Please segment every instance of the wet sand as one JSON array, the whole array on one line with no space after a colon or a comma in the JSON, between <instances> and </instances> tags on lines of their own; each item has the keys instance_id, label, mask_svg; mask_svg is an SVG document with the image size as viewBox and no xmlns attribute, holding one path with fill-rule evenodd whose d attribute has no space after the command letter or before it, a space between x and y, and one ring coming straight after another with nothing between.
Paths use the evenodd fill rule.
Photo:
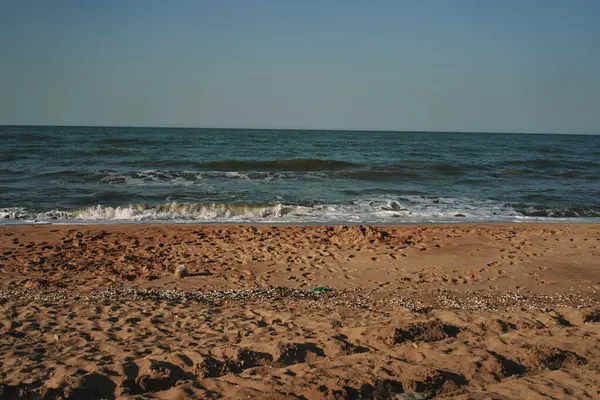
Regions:
<instances>
[{"instance_id":1,"label":"wet sand","mask_svg":"<svg viewBox=\"0 0 600 400\"><path fill-rule=\"evenodd\" d=\"M0 226L0 392L7 398L298 398L419 398L600 398L600 224L486 224L482 225L375 227L188 225ZM190 275L179 279L173 271L184 263Z\"/></svg>"}]
</instances>

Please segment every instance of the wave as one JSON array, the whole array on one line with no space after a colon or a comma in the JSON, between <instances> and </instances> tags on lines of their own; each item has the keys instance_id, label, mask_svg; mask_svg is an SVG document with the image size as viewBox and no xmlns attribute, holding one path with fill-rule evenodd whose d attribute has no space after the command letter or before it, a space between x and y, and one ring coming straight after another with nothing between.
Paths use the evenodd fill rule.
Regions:
<instances>
[{"instance_id":1,"label":"wave","mask_svg":"<svg viewBox=\"0 0 600 400\"><path fill-rule=\"evenodd\" d=\"M600 207L594 207L583 205L574 205L562 207L545 207L537 206L517 205L515 208L519 210L523 215L533 217L560 218L579 218L583 217L590 218L600 218Z\"/></svg>"},{"instance_id":2,"label":"wave","mask_svg":"<svg viewBox=\"0 0 600 400\"><path fill-rule=\"evenodd\" d=\"M538 147L534 148L534 150L540 153L557 154L562 154L567 151L569 151L564 148L541 146L542 147ZM529 148L525 148L525 150L529 151L530 149Z\"/></svg>"},{"instance_id":3,"label":"wave","mask_svg":"<svg viewBox=\"0 0 600 400\"><path fill-rule=\"evenodd\" d=\"M294 176L281 172L249 172L227 171L207 171L203 172L183 171L159 171L149 170L147 171L133 172L123 173L111 172L101 176L100 181L102 183L114 185L137 185L148 186L157 185L188 186L198 184L207 179L250 180L262 180L267 181L275 179L292 179Z\"/></svg>"},{"instance_id":4,"label":"wave","mask_svg":"<svg viewBox=\"0 0 600 400\"><path fill-rule=\"evenodd\" d=\"M149 205L135 205L120 207L107 207L97 206L78 211L73 214L74 219L87 220L197 220L203 221L249 219L263 219L269 217L277 218L291 211L281 204L268 205L254 204L203 204L193 203L189 204L169 203L155 206Z\"/></svg>"},{"instance_id":5,"label":"wave","mask_svg":"<svg viewBox=\"0 0 600 400\"><path fill-rule=\"evenodd\" d=\"M340 203L316 203L294 204L275 203L261 204L205 203L168 203L155 205L143 204L136 204L113 207L100 205L77 210L60 210L36 211L20 207L0 209L0 217L6 222L12 223L20 221L31 222L202 222L277 223L322 223L326 224L369 223L389 224L406 223L477 222L536 220L540 221L558 218L600 218L600 208L587 206L547 207L520 205L511 206L497 201L418 196L399 196L393 199L378 198L357 200Z\"/></svg>"},{"instance_id":6,"label":"wave","mask_svg":"<svg viewBox=\"0 0 600 400\"><path fill-rule=\"evenodd\" d=\"M583 166L591 168L596 168L600 167L600 162L590 161L578 161L578 165L579 163L582 167Z\"/></svg>"},{"instance_id":7,"label":"wave","mask_svg":"<svg viewBox=\"0 0 600 400\"><path fill-rule=\"evenodd\" d=\"M156 141L151 138L143 138L145 137L137 138L124 138L114 137L112 138L105 138L96 142L101 145L120 146L146 145L147 144Z\"/></svg>"},{"instance_id":8,"label":"wave","mask_svg":"<svg viewBox=\"0 0 600 400\"><path fill-rule=\"evenodd\" d=\"M584 163L578 168L563 166L547 170L530 165L526 166L526 161L512 161L508 163L524 165L505 166L495 169L490 166L463 164L420 163L400 165L380 165L368 166L361 164L328 160L308 160L299 159L262 162L244 161L233 161L199 164L203 167L183 170L171 169L155 169L127 171L105 170L91 171L68 169L40 173L22 178L29 181L56 181L70 183L96 183L110 185L149 186L162 187L177 186L212 185L221 180L243 181L310 180L324 181L345 180L366 182L415 183L426 181L450 179L456 184L463 184L480 186L489 184L485 177L508 179L569 179L596 181L600 178L592 169L586 169L581 166L590 167L591 162ZM22 172L10 170L0 170L0 176L3 181L21 179Z\"/></svg>"},{"instance_id":9,"label":"wave","mask_svg":"<svg viewBox=\"0 0 600 400\"><path fill-rule=\"evenodd\" d=\"M403 164L395 164L388 166L376 166L371 168L375 171L383 171L387 170L400 171L415 171L423 173L439 175L446 175L450 176L457 175L463 175L470 171L479 170L489 168L485 165L462 163L436 163L428 162L414 161Z\"/></svg>"},{"instance_id":10,"label":"wave","mask_svg":"<svg viewBox=\"0 0 600 400\"><path fill-rule=\"evenodd\" d=\"M161 171L147 170L149 171L129 172L120 173L116 172L110 172L101 175L100 183L114 185L162 185L185 186L192 185L198 181L202 180L203 176L201 173L182 171Z\"/></svg>"},{"instance_id":11,"label":"wave","mask_svg":"<svg viewBox=\"0 0 600 400\"><path fill-rule=\"evenodd\" d=\"M333 171L344 170L363 167L364 165L350 162L336 160L314 159L300 158L298 159L290 159L266 161L249 161L233 160L217 161L201 163L197 163L195 167L218 171L312 171Z\"/></svg>"},{"instance_id":12,"label":"wave","mask_svg":"<svg viewBox=\"0 0 600 400\"><path fill-rule=\"evenodd\" d=\"M460 175L465 173L465 172L476 168L475 166L469 165L461 165L438 163L427 163L419 165L419 168L427 169L429 170L438 172L445 175Z\"/></svg>"},{"instance_id":13,"label":"wave","mask_svg":"<svg viewBox=\"0 0 600 400\"><path fill-rule=\"evenodd\" d=\"M88 178L97 176L99 174L96 172L92 172L77 170L62 170L58 171L54 171L40 174L38 177L47 177L51 178L55 177L62 178ZM100 172L101 175L105 172Z\"/></svg>"},{"instance_id":14,"label":"wave","mask_svg":"<svg viewBox=\"0 0 600 400\"><path fill-rule=\"evenodd\" d=\"M75 180L86 181L97 181L101 183L113 185L164 185L183 186L195 184L206 179L256 180L268 181L276 179L297 179L299 171L187 171L165 171L151 170L126 172L106 171L90 172L71 170L64 170L37 175L33 178L50 178L71 181ZM344 172L326 171L305 171L325 179L333 178L372 181L394 181L418 179L426 179L427 177L414 172L406 171L388 171L357 170Z\"/></svg>"},{"instance_id":15,"label":"wave","mask_svg":"<svg viewBox=\"0 0 600 400\"><path fill-rule=\"evenodd\" d=\"M164 204L154 205L137 204L113 207L100 205L72 211L56 210L37 212L21 207L0 209L0 218L7 220L62 220L85 221L140 221L147 220L151 221L174 220L210 221L229 220L233 221L248 219L253 220L271 217L278 218L291 212L294 206L285 206L281 204L225 204L179 203L173 202Z\"/></svg>"},{"instance_id":16,"label":"wave","mask_svg":"<svg viewBox=\"0 0 600 400\"><path fill-rule=\"evenodd\" d=\"M567 178L592 179L592 180L596 178L596 176L594 176L582 175L580 171L570 169L566 170L562 170L554 172L549 175L551 175L555 177Z\"/></svg>"},{"instance_id":17,"label":"wave","mask_svg":"<svg viewBox=\"0 0 600 400\"><path fill-rule=\"evenodd\" d=\"M503 165L533 168L560 168L581 169L581 166L585 165L586 163L580 161L576 161L571 163L564 159L562 160L557 160L542 158L544 159L540 159L518 160L510 160L503 162ZM596 166L600 165L596 163L591 163L591 165L586 166Z\"/></svg>"},{"instance_id":18,"label":"wave","mask_svg":"<svg viewBox=\"0 0 600 400\"><path fill-rule=\"evenodd\" d=\"M366 181L404 181L434 179L438 175L407 169L387 169L381 168L348 170L344 171L328 170L312 170L308 168L304 170L288 171L249 171L245 170L233 171L220 171L216 170L196 171L148 170L141 171L119 172L108 170L93 172L74 170L64 170L40 174L32 177L32 179L47 178L68 181L76 181L97 182L114 185L172 185L177 186L194 184L205 179L261 180L288 179L294 179L307 174L325 179L342 179ZM449 174L454 175L455 171Z\"/></svg>"},{"instance_id":19,"label":"wave","mask_svg":"<svg viewBox=\"0 0 600 400\"><path fill-rule=\"evenodd\" d=\"M121 162L121 165L132 167L153 169L160 168L172 168L201 169L204 164L196 161L186 160L166 159L168 160L152 159L143 159L139 160L133 160L125 161Z\"/></svg>"},{"instance_id":20,"label":"wave","mask_svg":"<svg viewBox=\"0 0 600 400\"><path fill-rule=\"evenodd\" d=\"M492 176L501 175L521 175L536 174L537 172L531 169L525 168L517 168L513 169L504 169L499 171L499 174L494 173Z\"/></svg>"},{"instance_id":21,"label":"wave","mask_svg":"<svg viewBox=\"0 0 600 400\"><path fill-rule=\"evenodd\" d=\"M133 160L124 164L132 167L153 168L161 167L166 168L185 168L193 170L226 172L253 171L305 172L310 171L316 172L321 171L334 171L345 170L364 167L364 165L345 161L320 159L300 158L295 159L269 160L260 161L258 160L229 160L200 162L188 160Z\"/></svg>"},{"instance_id":22,"label":"wave","mask_svg":"<svg viewBox=\"0 0 600 400\"><path fill-rule=\"evenodd\" d=\"M579 169L553 169L549 171L537 170L526 168L516 168L512 169L503 169L489 174L489 176L496 178L501 178L509 176L526 176L530 178L535 175L537 179L544 179L563 178L584 180L588 180L592 181L600 179L600 176L587 173Z\"/></svg>"},{"instance_id":23,"label":"wave","mask_svg":"<svg viewBox=\"0 0 600 400\"><path fill-rule=\"evenodd\" d=\"M293 159L273 160L260 161L258 160L231 160L200 162L188 160L131 160L122 164L130 167L155 169L153 168L185 168L189 170L231 172L238 171L268 171L291 172L298 172L339 171L365 167L365 165L346 161L332 160L327 160L315 158L297 158Z\"/></svg>"},{"instance_id":24,"label":"wave","mask_svg":"<svg viewBox=\"0 0 600 400\"><path fill-rule=\"evenodd\" d=\"M359 170L357 171L349 171L334 173L333 177L369 181L398 181L405 180L424 179L427 177L418 173L405 170L388 171L374 170Z\"/></svg>"},{"instance_id":25,"label":"wave","mask_svg":"<svg viewBox=\"0 0 600 400\"><path fill-rule=\"evenodd\" d=\"M139 151L135 148L128 149L126 148L97 148L88 152L89 154L99 156L119 157L126 156L137 153Z\"/></svg>"}]
</instances>

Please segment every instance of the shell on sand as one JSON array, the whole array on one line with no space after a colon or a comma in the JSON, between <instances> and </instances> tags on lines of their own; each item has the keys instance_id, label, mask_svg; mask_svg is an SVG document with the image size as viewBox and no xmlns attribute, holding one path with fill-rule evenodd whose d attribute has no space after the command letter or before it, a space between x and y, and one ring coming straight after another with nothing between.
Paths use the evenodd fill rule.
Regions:
<instances>
[{"instance_id":1,"label":"shell on sand","mask_svg":"<svg viewBox=\"0 0 600 400\"><path fill-rule=\"evenodd\" d=\"M182 264L175 268L175 276L178 278L182 278L186 276L188 276L188 271L185 265Z\"/></svg>"}]
</instances>

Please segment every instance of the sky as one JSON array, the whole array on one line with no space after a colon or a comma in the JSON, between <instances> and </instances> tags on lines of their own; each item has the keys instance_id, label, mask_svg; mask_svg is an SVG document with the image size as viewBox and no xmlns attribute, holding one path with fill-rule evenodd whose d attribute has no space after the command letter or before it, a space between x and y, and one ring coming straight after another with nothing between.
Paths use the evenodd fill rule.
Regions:
<instances>
[{"instance_id":1,"label":"sky","mask_svg":"<svg viewBox=\"0 0 600 400\"><path fill-rule=\"evenodd\" d=\"M0 124L138 126L448 131L565 133L600 133L600 0L310 0L294 1L272 0L103 0L0 0Z\"/></svg>"}]
</instances>

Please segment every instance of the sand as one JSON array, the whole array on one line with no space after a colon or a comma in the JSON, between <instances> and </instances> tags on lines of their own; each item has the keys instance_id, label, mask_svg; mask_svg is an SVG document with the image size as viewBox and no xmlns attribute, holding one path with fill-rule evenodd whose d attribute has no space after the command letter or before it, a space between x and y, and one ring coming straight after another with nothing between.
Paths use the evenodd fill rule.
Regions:
<instances>
[{"instance_id":1,"label":"sand","mask_svg":"<svg viewBox=\"0 0 600 400\"><path fill-rule=\"evenodd\" d=\"M0 226L0 398L128 398L399 399L452 398L464 399L565 398L600 398L600 224L484 224L480 225L377 227L186 225L80 225ZM183 263L187 274L174 274Z\"/></svg>"}]
</instances>

